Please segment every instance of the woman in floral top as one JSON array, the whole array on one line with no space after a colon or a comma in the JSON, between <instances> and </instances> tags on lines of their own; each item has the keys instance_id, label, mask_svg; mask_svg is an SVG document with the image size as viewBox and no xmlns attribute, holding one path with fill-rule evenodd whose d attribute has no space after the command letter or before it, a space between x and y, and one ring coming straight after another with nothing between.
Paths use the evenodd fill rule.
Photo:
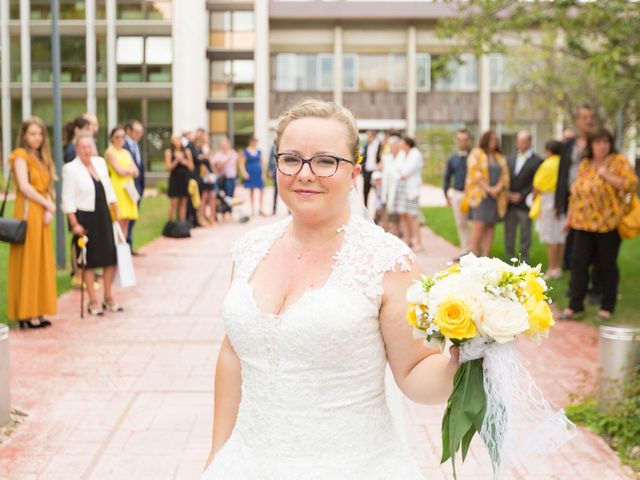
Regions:
<instances>
[{"instance_id":1,"label":"woman in floral top","mask_svg":"<svg viewBox=\"0 0 640 480\"><path fill-rule=\"evenodd\" d=\"M584 299L587 292L589 266L596 265L601 276L603 293L598 318L609 319L615 308L619 278L617 258L621 240L617 230L625 213L625 197L637 189L638 179L630 163L623 155L616 153L612 134L607 129L600 129L589 136L585 157L579 167L577 178L572 188L565 230L572 227L575 231L571 269L569 308L565 309L561 318L570 319L584 310Z\"/></svg>"},{"instance_id":2,"label":"woman in floral top","mask_svg":"<svg viewBox=\"0 0 640 480\"><path fill-rule=\"evenodd\" d=\"M478 256L488 256L490 251L493 240L495 224L502 220L505 215L508 201L509 181L509 171L506 159L501 152L496 133L490 130L482 135L478 147L473 149L467 157L467 174L465 184L465 198L462 203L469 212L469 217L472 222L471 241L471 251Z\"/></svg>"}]
</instances>

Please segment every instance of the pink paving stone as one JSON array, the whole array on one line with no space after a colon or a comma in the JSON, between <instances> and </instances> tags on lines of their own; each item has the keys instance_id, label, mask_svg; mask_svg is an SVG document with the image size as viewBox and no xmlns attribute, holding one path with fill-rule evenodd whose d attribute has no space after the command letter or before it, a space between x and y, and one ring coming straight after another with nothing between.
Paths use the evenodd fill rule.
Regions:
<instances>
[{"instance_id":1,"label":"pink paving stone","mask_svg":"<svg viewBox=\"0 0 640 480\"><path fill-rule=\"evenodd\" d=\"M12 331L10 340L12 404L30 413L28 419L0 449L0 479L21 480L61 478L118 479L183 479L199 477L210 445L214 370L217 353L224 334L219 310L231 276L229 252L232 242L248 229L273 220L256 219L245 225L229 223L210 229L197 229L190 240L159 239L144 247L145 256L135 258L138 287L116 291L117 300L127 308L124 314L109 314L102 318L79 318L79 293L74 291L61 296L53 327L42 331ZM575 322L560 323L542 346L522 343L523 360L549 400L558 408L567 404L568 395L581 387L593 388L598 361L598 337L595 328ZM517 480L628 479L616 456L600 438L582 429L577 439L527 472L513 471L504 478ZM440 421L444 406L420 406L403 399L408 443L428 480L452 479L450 465L438 465L440 454ZM417 258L424 272L433 272L446 266L458 250L425 228L426 253ZM460 467L460 479L487 479L490 468L484 447L477 440L472 446L468 463ZM424 189L422 203L433 205L442 204L440 189Z\"/></svg>"}]
</instances>

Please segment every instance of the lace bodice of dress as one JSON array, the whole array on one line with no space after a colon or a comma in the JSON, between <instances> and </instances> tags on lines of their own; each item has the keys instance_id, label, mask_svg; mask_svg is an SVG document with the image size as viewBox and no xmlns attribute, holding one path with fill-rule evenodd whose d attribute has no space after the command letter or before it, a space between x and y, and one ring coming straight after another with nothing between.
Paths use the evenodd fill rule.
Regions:
<instances>
[{"instance_id":1,"label":"lace bodice of dress","mask_svg":"<svg viewBox=\"0 0 640 480\"><path fill-rule=\"evenodd\" d=\"M223 319L227 334L242 364L242 396L235 428L230 439L217 456L210 470L217 473L207 478L282 478L415 479L417 469L397 438L385 399L384 382L386 355L378 319L384 273L391 270L408 270L413 260L412 253L404 243L366 220L353 216L346 227L342 247L336 255L333 269L325 285L307 292L280 315L261 313L255 302L249 277L287 226L289 220L254 230L238 241L233 250L234 277L223 307ZM243 474L233 470L242 462Z\"/></svg>"}]
</instances>

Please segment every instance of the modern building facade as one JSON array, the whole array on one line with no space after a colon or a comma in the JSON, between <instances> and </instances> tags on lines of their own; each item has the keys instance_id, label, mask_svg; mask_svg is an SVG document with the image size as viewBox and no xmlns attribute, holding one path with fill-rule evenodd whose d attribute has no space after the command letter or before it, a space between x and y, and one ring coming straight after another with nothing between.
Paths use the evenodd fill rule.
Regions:
<instances>
[{"instance_id":1,"label":"modern building facade","mask_svg":"<svg viewBox=\"0 0 640 480\"><path fill-rule=\"evenodd\" d=\"M509 59L499 54L478 58L466 53L461 64L450 63L447 75L439 75L437 57L449 51L455 39L441 39L435 35L437 20L457 14L451 4L426 0L253 0L61 0L62 89L64 122L86 111L96 112L101 124L109 127L135 117L147 127L143 149L152 171L162 171L162 153L171 134L199 127L209 128L214 141L229 134L240 149L253 134L257 137L264 152L268 150L279 113L298 100L309 96L338 101L355 111L361 129L396 129L415 136L424 149L442 148L441 139L457 128L466 127L475 135L490 127L497 129L506 151L512 149L515 133L523 127L532 131L538 150L552 134L552 125L537 112L527 108L526 99L510 90ZM1 79L3 152L11 147L21 119L33 113L52 124L49 0L0 0ZM105 146L106 128L99 141Z\"/></svg>"},{"instance_id":2,"label":"modern building facade","mask_svg":"<svg viewBox=\"0 0 640 480\"><path fill-rule=\"evenodd\" d=\"M186 81L180 74L176 75L175 46L180 43L174 37L176 19L183 21L176 3L169 0L60 0L60 22L62 118L64 123L88 111L97 114L101 127L98 147L105 148L109 129L130 119L139 119L147 127L142 150L150 166L159 170L163 151L173 130L175 109L172 103L177 81ZM0 0L0 26L2 97L2 151L8 153L13 146L21 120L32 115L40 116L50 127L53 122L51 47L51 16L49 0ZM194 121L205 122L206 114L203 98L199 110L203 113ZM200 47L202 71L205 76L204 47ZM201 31L206 35L206 24L203 19ZM202 92L207 83L202 80Z\"/></svg>"},{"instance_id":3,"label":"modern building facade","mask_svg":"<svg viewBox=\"0 0 640 480\"><path fill-rule=\"evenodd\" d=\"M503 55L490 55L478 58L471 54L462 54L462 63L450 62L444 75L437 70L438 57L451 51L455 40L436 37L437 20L456 15L455 7L448 3L426 1L298 0L208 1L211 20L208 56L211 62L211 78L208 104L211 130L219 136L232 131L241 139L254 132L268 149L278 115L302 97L314 97L337 101L349 107L357 115L360 129L395 129L416 137L423 149L438 148L438 139L458 128L468 128L475 136L489 128L496 129L507 152L515 147L515 133L524 128L531 130L538 149L553 135L553 127L543 114L528 107L527 99L511 89L513 76L509 71L510 58ZM258 94L266 88L269 95Z\"/></svg>"}]
</instances>

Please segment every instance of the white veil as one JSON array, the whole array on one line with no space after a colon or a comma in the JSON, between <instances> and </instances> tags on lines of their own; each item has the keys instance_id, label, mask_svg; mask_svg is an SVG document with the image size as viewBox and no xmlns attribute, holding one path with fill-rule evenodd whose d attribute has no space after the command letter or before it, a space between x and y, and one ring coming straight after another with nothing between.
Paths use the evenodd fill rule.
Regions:
<instances>
[{"instance_id":1,"label":"white veil","mask_svg":"<svg viewBox=\"0 0 640 480\"><path fill-rule=\"evenodd\" d=\"M372 222L374 222L370 215L368 210L363 201L360 193L358 192L356 187L354 186L351 190L349 194L349 202L351 214L354 215L360 216Z\"/></svg>"}]
</instances>

